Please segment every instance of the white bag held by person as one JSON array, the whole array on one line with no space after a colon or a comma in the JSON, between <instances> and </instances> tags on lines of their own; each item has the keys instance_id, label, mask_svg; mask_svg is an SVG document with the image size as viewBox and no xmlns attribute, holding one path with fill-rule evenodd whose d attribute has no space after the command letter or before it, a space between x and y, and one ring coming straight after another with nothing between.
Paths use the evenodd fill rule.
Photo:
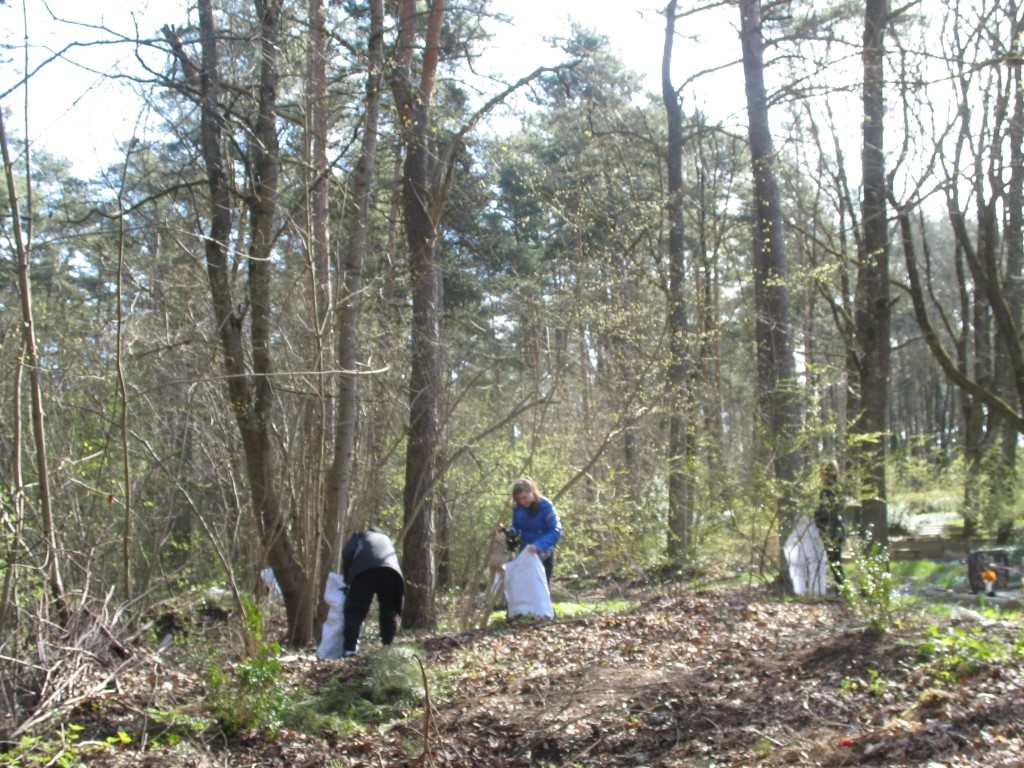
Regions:
<instances>
[{"instance_id":1,"label":"white bag held by person","mask_svg":"<svg viewBox=\"0 0 1024 768\"><path fill-rule=\"evenodd\" d=\"M824 546L819 531L811 518L804 516L797 523L793 531L785 542L784 549L795 594L825 595L826 590L826 558Z\"/></svg>"},{"instance_id":2,"label":"white bag held by person","mask_svg":"<svg viewBox=\"0 0 1024 768\"><path fill-rule=\"evenodd\" d=\"M510 617L521 615L549 618L554 618L554 611L543 565L538 554L525 548L516 558L503 566L505 574L504 591Z\"/></svg>"},{"instance_id":3,"label":"white bag held by person","mask_svg":"<svg viewBox=\"0 0 1024 768\"><path fill-rule=\"evenodd\" d=\"M317 650L317 656L322 659L340 658L343 654L344 646L344 608L346 583L342 574L330 572L327 578L324 599L329 606L328 614L323 626L321 640Z\"/></svg>"}]
</instances>

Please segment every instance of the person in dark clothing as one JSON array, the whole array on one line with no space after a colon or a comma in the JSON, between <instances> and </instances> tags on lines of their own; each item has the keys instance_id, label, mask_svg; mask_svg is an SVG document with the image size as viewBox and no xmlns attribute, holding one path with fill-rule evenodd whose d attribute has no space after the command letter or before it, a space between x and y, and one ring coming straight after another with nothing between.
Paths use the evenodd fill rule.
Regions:
<instances>
[{"instance_id":1,"label":"person in dark clothing","mask_svg":"<svg viewBox=\"0 0 1024 768\"><path fill-rule=\"evenodd\" d=\"M349 538L342 551L342 567L347 587L347 593L344 606L344 637L343 656L355 655L364 623L375 594L378 600L380 633L382 645L391 645L397 631L403 606L405 583L393 541L380 528L372 527L365 531L358 531Z\"/></svg>"},{"instance_id":2,"label":"person in dark clothing","mask_svg":"<svg viewBox=\"0 0 1024 768\"><path fill-rule=\"evenodd\" d=\"M826 555L837 589L841 588L844 582L844 574L841 557L846 535L842 501L838 486L839 470L838 463L833 460L822 465L820 472L821 486L818 503L814 516L814 521L822 538Z\"/></svg>"},{"instance_id":3,"label":"person in dark clothing","mask_svg":"<svg viewBox=\"0 0 1024 768\"><path fill-rule=\"evenodd\" d=\"M525 477L515 481L512 488L513 510L512 527L521 537L520 551L529 548L540 556L548 583L553 573L554 561L554 550L562 535L562 529L557 512L552 502L541 494L535 482L531 478Z\"/></svg>"}]
</instances>

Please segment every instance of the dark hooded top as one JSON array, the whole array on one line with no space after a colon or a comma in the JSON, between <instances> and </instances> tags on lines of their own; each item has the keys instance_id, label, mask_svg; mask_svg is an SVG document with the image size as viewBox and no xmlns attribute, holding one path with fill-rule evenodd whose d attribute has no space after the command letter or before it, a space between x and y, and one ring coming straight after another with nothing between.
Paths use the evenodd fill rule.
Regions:
<instances>
[{"instance_id":1,"label":"dark hooded top","mask_svg":"<svg viewBox=\"0 0 1024 768\"><path fill-rule=\"evenodd\" d=\"M346 583L351 584L353 580L363 573L374 568L387 567L402 575L402 573L394 543L380 528L372 527L367 530L354 533L345 544L342 554L342 568Z\"/></svg>"}]
</instances>

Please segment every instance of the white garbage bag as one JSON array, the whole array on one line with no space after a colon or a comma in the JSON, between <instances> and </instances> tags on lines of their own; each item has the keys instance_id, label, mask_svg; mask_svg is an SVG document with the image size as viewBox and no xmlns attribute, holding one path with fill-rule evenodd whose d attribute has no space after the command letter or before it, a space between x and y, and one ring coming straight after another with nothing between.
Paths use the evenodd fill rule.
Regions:
<instances>
[{"instance_id":1,"label":"white garbage bag","mask_svg":"<svg viewBox=\"0 0 1024 768\"><path fill-rule=\"evenodd\" d=\"M269 598L272 602L283 603L283 595L272 568L268 567L260 570L260 575L261 579L267 588Z\"/></svg>"},{"instance_id":2,"label":"white garbage bag","mask_svg":"<svg viewBox=\"0 0 1024 768\"><path fill-rule=\"evenodd\" d=\"M525 548L515 559L504 564L504 591L510 617L521 615L550 618L554 618L554 611L543 565L538 554Z\"/></svg>"},{"instance_id":3,"label":"white garbage bag","mask_svg":"<svg viewBox=\"0 0 1024 768\"><path fill-rule=\"evenodd\" d=\"M344 646L344 623L345 581L343 575L331 572L327 576L324 599L330 608L322 629L321 641L317 650L317 656L322 659L340 658L343 654Z\"/></svg>"},{"instance_id":4,"label":"white garbage bag","mask_svg":"<svg viewBox=\"0 0 1024 768\"><path fill-rule=\"evenodd\" d=\"M819 531L811 518L804 515L797 523L784 545L784 552L789 565L789 570L795 594L825 595L826 583L827 563L824 545Z\"/></svg>"}]
</instances>

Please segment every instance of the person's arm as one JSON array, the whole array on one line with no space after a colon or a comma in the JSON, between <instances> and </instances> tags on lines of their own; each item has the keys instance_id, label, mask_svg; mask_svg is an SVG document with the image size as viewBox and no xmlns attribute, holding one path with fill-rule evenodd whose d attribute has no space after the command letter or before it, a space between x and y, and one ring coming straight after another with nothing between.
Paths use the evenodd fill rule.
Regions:
<instances>
[{"instance_id":1,"label":"person's arm","mask_svg":"<svg viewBox=\"0 0 1024 768\"><path fill-rule=\"evenodd\" d=\"M347 585L349 581L349 575L353 562L356 543L356 535L352 535L344 546L342 554L342 574L345 579Z\"/></svg>"},{"instance_id":2,"label":"person's arm","mask_svg":"<svg viewBox=\"0 0 1024 768\"><path fill-rule=\"evenodd\" d=\"M538 553L545 554L551 552L562 536L562 528L554 505L548 499L542 499L538 512L544 524L544 532L534 540L533 546Z\"/></svg>"}]
</instances>

